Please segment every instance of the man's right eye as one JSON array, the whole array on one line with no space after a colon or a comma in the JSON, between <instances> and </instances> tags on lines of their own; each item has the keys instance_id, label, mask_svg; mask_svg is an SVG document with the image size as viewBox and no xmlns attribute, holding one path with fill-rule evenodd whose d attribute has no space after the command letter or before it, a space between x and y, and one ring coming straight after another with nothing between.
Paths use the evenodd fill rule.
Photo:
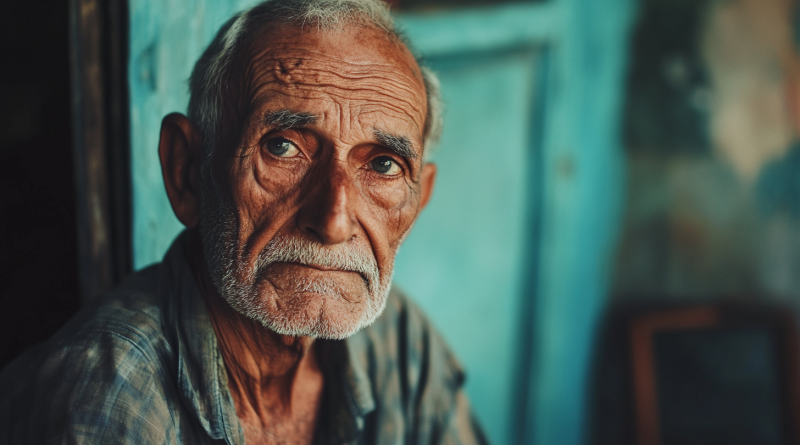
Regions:
<instances>
[{"instance_id":1,"label":"man's right eye","mask_svg":"<svg viewBox=\"0 0 800 445\"><path fill-rule=\"evenodd\" d=\"M266 144L266 147L269 152L275 156L287 158L297 156L300 152L296 145L287 139L278 137L269 139Z\"/></svg>"}]
</instances>

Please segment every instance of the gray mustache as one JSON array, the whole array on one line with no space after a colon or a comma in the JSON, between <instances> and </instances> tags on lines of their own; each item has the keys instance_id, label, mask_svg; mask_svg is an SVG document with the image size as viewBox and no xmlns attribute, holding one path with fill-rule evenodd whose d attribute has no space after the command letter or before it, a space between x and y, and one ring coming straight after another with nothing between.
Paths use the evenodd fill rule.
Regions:
<instances>
[{"instance_id":1,"label":"gray mustache","mask_svg":"<svg viewBox=\"0 0 800 445\"><path fill-rule=\"evenodd\" d=\"M333 245L325 245L309 239L293 236L279 235L271 240L259 255L255 269L256 275L260 275L273 263L293 263L359 273L365 280L370 289L375 289L379 282L379 269L373 252L362 245L349 242Z\"/></svg>"}]
</instances>

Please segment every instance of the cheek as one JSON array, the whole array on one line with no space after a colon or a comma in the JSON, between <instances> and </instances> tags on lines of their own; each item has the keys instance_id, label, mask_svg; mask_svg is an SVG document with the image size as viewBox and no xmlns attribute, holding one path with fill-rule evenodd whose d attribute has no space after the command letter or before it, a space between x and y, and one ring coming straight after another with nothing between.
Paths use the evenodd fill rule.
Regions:
<instances>
[{"instance_id":1,"label":"cheek","mask_svg":"<svg viewBox=\"0 0 800 445\"><path fill-rule=\"evenodd\" d=\"M402 180L395 183L387 184L362 184L362 195L368 206L370 218L376 221L385 232L380 238L386 240L392 248L396 247L401 237L407 230L413 222L418 212L420 198L419 187L414 184L408 184Z\"/></svg>"},{"instance_id":2,"label":"cheek","mask_svg":"<svg viewBox=\"0 0 800 445\"><path fill-rule=\"evenodd\" d=\"M259 158L259 154L254 154L252 161L238 172L234 173L237 177L235 192L236 201L240 219L240 236L245 239L259 238L263 235L270 237L272 232L276 231L293 213L299 198L299 184L304 176L303 172L283 166L277 167L269 165Z\"/></svg>"},{"instance_id":3,"label":"cheek","mask_svg":"<svg viewBox=\"0 0 800 445\"><path fill-rule=\"evenodd\" d=\"M362 193L373 205L383 209L401 209L413 203L413 189L401 181L394 181L390 183L382 181L370 181L362 184Z\"/></svg>"}]
</instances>

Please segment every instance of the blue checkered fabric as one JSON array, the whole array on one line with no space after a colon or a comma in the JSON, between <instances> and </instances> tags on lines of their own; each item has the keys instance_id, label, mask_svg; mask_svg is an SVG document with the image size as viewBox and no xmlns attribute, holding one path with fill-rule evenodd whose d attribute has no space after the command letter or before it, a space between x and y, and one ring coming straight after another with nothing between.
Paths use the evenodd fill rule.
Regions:
<instances>
[{"instance_id":1,"label":"blue checkered fabric","mask_svg":"<svg viewBox=\"0 0 800 445\"><path fill-rule=\"evenodd\" d=\"M0 444L137 444L164 443L209 444L213 443L244 444L244 437L228 387L227 375L210 319L185 257L185 234L180 236L160 263L133 274L124 284L84 309L50 340L32 349L5 368L0 375ZM373 325L342 341L319 340L325 388L315 441L319 444L441 444L466 445L487 443L473 416L463 389L464 375L453 354L419 309L396 289L391 292L385 312Z\"/></svg>"}]
</instances>

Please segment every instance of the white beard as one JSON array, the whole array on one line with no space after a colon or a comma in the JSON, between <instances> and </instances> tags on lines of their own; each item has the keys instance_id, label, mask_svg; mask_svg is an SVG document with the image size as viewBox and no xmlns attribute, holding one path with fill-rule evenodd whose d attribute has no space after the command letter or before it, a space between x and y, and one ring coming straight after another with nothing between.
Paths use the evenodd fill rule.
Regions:
<instances>
[{"instance_id":1,"label":"white beard","mask_svg":"<svg viewBox=\"0 0 800 445\"><path fill-rule=\"evenodd\" d=\"M349 241L334 245L325 245L309 238L280 235L271 240L260 253L253 267L248 267L243 258L243 250L239 244L238 217L231 203L222 197L216 188L204 187L203 218L200 227L203 239L204 253L212 281L220 294L234 309L269 329L282 335L332 339L344 339L374 322L385 308L393 273L393 261L386 266L387 273L381 274L373 253L367 246ZM266 292L262 290L265 285L265 270L274 263L297 263L359 273L364 280L368 295L359 302L364 307L356 314L351 311L337 311L324 304L322 314L306 310L311 303L301 297L292 297L277 306L265 293L276 291L268 287ZM332 299L344 299L344 290L333 280L312 280L298 276L293 285L296 292L320 294Z\"/></svg>"}]
</instances>

